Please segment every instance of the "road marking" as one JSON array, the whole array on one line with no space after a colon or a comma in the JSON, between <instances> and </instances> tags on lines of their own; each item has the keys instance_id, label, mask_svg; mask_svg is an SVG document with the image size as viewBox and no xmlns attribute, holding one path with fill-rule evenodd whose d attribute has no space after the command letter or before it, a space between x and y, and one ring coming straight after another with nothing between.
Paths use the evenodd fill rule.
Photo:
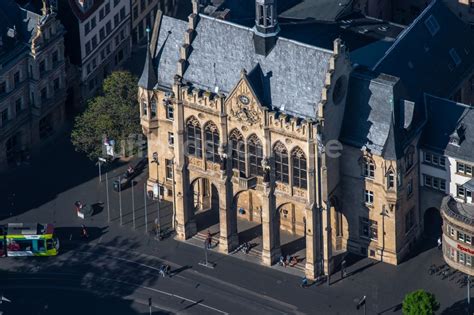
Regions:
<instances>
[{"instance_id":1,"label":"road marking","mask_svg":"<svg viewBox=\"0 0 474 315\"><path fill-rule=\"evenodd\" d=\"M265 294L262 294L245 288L219 279L215 277L193 270L195 274L202 277L220 284L245 293L268 301L272 303L278 304L284 307L292 310L295 314L305 314L298 311L298 308L296 306L271 297ZM119 248L103 245L99 245L110 250L121 251L134 254L138 256L142 256L148 258L156 259L164 262L176 268L184 267L179 265L152 255L145 254L130 250L124 250ZM159 271L159 268L122 258L104 254L99 255L102 256L106 256L115 259L124 261L141 266L147 268L153 269ZM94 253L82 251L75 251L78 253L98 255ZM172 276L184 279L188 279L185 277L176 275Z\"/></svg>"},{"instance_id":2,"label":"road marking","mask_svg":"<svg viewBox=\"0 0 474 315\"><path fill-rule=\"evenodd\" d=\"M88 276L87 273L84 277L85 280L93 281L99 279L107 281L115 282L144 289L175 298L187 301L195 305L198 305L222 314L228 315L229 313L200 302L172 293L165 291L145 286L140 285L126 281L97 276ZM37 280L52 279L47 277L40 277L40 273L35 277L21 277L20 280ZM39 287L44 288L48 287L53 288L68 288L70 287L60 286L47 285L42 285ZM10 287L15 287L19 288L24 286L19 285L9 286ZM75 287L69 289L78 290L84 290L79 288L73 288ZM57 275L57 273L51 273L51 275ZM31 289L31 285L27 287Z\"/></svg>"}]
</instances>

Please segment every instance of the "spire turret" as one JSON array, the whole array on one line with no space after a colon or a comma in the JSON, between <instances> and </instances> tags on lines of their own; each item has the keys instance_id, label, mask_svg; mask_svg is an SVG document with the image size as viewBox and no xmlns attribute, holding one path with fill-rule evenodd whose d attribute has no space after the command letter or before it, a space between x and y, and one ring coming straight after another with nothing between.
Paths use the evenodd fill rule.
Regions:
<instances>
[{"instance_id":1,"label":"spire turret","mask_svg":"<svg viewBox=\"0 0 474 315\"><path fill-rule=\"evenodd\" d=\"M280 29L278 22L276 5L277 7L277 0L256 0L255 4L256 6L256 21L254 32L254 41L255 49L256 53L262 55L267 56L273 48L276 43L278 33Z\"/></svg>"},{"instance_id":2,"label":"spire turret","mask_svg":"<svg viewBox=\"0 0 474 315\"><path fill-rule=\"evenodd\" d=\"M148 90L153 90L154 88L157 83L157 79L156 74L154 69L153 60L151 56L150 49L150 30L151 29L147 28L147 32L148 40L146 52L146 57L142 74L139 80L138 85L138 86Z\"/></svg>"}]
</instances>

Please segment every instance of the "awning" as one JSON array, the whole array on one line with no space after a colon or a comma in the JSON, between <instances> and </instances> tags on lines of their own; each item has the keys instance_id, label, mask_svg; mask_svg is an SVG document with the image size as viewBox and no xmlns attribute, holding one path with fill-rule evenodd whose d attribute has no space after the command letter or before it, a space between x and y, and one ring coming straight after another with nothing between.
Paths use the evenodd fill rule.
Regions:
<instances>
[{"instance_id":1,"label":"awning","mask_svg":"<svg viewBox=\"0 0 474 315\"><path fill-rule=\"evenodd\" d=\"M463 187L467 190L472 191L470 192L474 192L474 178L473 178L467 182L464 185L463 183Z\"/></svg>"}]
</instances>

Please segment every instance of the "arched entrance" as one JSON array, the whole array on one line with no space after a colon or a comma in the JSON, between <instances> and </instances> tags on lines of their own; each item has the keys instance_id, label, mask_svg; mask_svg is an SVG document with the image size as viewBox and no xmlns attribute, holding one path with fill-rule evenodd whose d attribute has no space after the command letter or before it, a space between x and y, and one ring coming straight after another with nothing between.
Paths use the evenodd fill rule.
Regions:
<instances>
[{"instance_id":1,"label":"arched entrance","mask_svg":"<svg viewBox=\"0 0 474 315\"><path fill-rule=\"evenodd\" d=\"M443 221L440 214L439 210L436 208L432 207L428 209L427 209L424 214L424 234L427 239L435 241L441 236L442 232L442 225Z\"/></svg>"},{"instance_id":2,"label":"arched entrance","mask_svg":"<svg viewBox=\"0 0 474 315\"><path fill-rule=\"evenodd\" d=\"M219 195L216 186L210 182L207 178L197 178L191 183L192 201L192 206L198 232L209 229L214 233L219 232Z\"/></svg>"},{"instance_id":3,"label":"arched entrance","mask_svg":"<svg viewBox=\"0 0 474 315\"><path fill-rule=\"evenodd\" d=\"M289 255L296 257L300 266L304 266L306 243L304 209L298 207L292 203L285 203L276 208L279 220L280 246L282 255L285 256Z\"/></svg>"},{"instance_id":4,"label":"arched entrance","mask_svg":"<svg viewBox=\"0 0 474 315\"><path fill-rule=\"evenodd\" d=\"M251 190L248 190L237 193L233 200L234 210L237 216L237 228L239 243L240 244L247 242L251 244L252 248L261 249L262 241L262 204L261 199L257 194L257 193Z\"/></svg>"}]
</instances>

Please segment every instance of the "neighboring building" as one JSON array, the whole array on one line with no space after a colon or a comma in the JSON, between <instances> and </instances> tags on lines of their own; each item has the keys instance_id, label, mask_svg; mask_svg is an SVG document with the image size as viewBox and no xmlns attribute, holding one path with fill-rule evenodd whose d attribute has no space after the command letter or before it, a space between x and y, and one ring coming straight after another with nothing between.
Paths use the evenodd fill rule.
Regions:
<instances>
[{"instance_id":1,"label":"neighboring building","mask_svg":"<svg viewBox=\"0 0 474 315\"><path fill-rule=\"evenodd\" d=\"M151 29L154 23L154 19L159 8L163 11L165 2L170 2L163 0L131 0L131 31L132 43L133 45L145 40L146 40L146 29L149 28Z\"/></svg>"},{"instance_id":2,"label":"neighboring building","mask_svg":"<svg viewBox=\"0 0 474 315\"><path fill-rule=\"evenodd\" d=\"M473 25L474 21L474 1L472 0L443 0L450 9L458 16L465 21Z\"/></svg>"},{"instance_id":3,"label":"neighboring building","mask_svg":"<svg viewBox=\"0 0 474 315\"><path fill-rule=\"evenodd\" d=\"M418 204L418 162L416 156L416 148L420 134L420 129L424 121L423 107L407 100L403 83L399 78L358 69L352 73L341 140L344 145L341 166L341 193L342 213L346 221L340 229L336 220L336 231L342 230L335 240L341 242L338 248L348 250L394 264L400 263L421 233L419 226L420 218ZM359 229L349 229L359 225Z\"/></svg>"},{"instance_id":4,"label":"neighboring building","mask_svg":"<svg viewBox=\"0 0 474 315\"><path fill-rule=\"evenodd\" d=\"M130 24L130 1L122 0L68 0L66 1L58 1L58 15L67 30L65 38L66 44L66 53L71 63L79 68L80 74L82 99L86 100L95 94L100 87L103 80L109 73L120 66L131 55Z\"/></svg>"},{"instance_id":5,"label":"neighboring building","mask_svg":"<svg viewBox=\"0 0 474 315\"><path fill-rule=\"evenodd\" d=\"M64 42L64 30L56 15L45 2L41 10L32 5L22 8L12 0L1 0L0 5L0 141L0 171L20 163L29 157L31 151L61 128L65 119L66 80L65 75Z\"/></svg>"},{"instance_id":6,"label":"neighboring building","mask_svg":"<svg viewBox=\"0 0 474 315\"><path fill-rule=\"evenodd\" d=\"M422 148L420 156L420 161L423 165L421 169L422 187L422 206L425 210L425 233L430 234L434 240L443 233L443 251L446 262L451 266L467 274L474 275L474 204L473 200L474 182L474 107L430 96L426 96L426 104L428 111L428 123L425 129L421 144ZM444 222L441 229L440 212Z\"/></svg>"},{"instance_id":7,"label":"neighboring building","mask_svg":"<svg viewBox=\"0 0 474 315\"><path fill-rule=\"evenodd\" d=\"M423 94L427 93L445 98L451 98L457 101L469 104L472 103L474 94L473 87L474 59L472 55L474 51L474 31L469 24L464 22L448 9L443 0L435 0L422 12L416 20L399 35L397 39L384 55L372 68L375 72L387 73L399 77L402 81L411 99L417 102L423 102ZM435 76L438 80L432 80Z\"/></svg>"}]
</instances>

